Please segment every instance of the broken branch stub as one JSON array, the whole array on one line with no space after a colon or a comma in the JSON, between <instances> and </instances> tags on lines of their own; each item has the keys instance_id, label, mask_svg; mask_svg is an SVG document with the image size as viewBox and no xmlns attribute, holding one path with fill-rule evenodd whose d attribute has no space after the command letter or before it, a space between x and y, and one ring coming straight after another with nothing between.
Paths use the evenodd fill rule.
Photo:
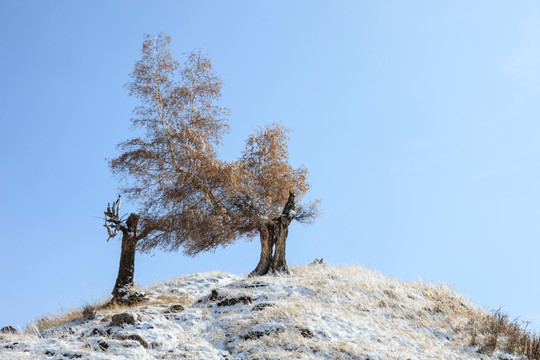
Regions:
<instances>
[{"instance_id":1,"label":"broken branch stub","mask_svg":"<svg viewBox=\"0 0 540 360\"><path fill-rule=\"evenodd\" d=\"M124 231L125 225L119 217L120 204L121 196L119 195L117 200L112 204L108 202L106 211L104 212L105 218L105 222L104 227L106 227L108 235L107 241L114 237L118 234L119 230Z\"/></svg>"}]
</instances>

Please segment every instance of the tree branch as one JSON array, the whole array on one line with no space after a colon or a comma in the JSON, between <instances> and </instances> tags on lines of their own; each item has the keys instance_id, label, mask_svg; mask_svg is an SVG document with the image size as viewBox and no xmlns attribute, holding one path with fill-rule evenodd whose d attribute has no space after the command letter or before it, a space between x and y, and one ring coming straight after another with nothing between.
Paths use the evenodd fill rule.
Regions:
<instances>
[{"instance_id":1,"label":"tree branch","mask_svg":"<svg viewBox=\"0 0 540 360\"><path fill-rule=\"evenodd\" d=\"M118 234L118 230L123 232L128 231L127 227L123 219L119 217L119 213L121 202L121 196L119 195L117 200L111 204L112 203L108 203L106 211L104 213L105 217L105 221L104 226L107 230L108 236L107 242Z\"/></svg>"},{"instance_id":2,"label":"tree branch","mask_svg":"<svg viewBox=\"0 0 540 360\"><path fill-rule=\"evenodd\" d=\"M321 200L317 199L306 204L301 203L297 205L296 215L295 220L305 224L312 224L320 215L320 211L319 209Z\"/></svg>"}]
</instances>

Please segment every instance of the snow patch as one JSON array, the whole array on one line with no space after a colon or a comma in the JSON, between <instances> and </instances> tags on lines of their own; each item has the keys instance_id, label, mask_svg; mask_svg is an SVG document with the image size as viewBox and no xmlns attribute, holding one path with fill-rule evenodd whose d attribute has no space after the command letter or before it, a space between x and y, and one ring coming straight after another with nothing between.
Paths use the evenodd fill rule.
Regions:
<instances>
[{"instance_id":1,"label":"snow patch","mask_svg":"<svg viewBox=\"0 0 540 360\"><path fill-rule=\"evenodd\" d=\"M250 278L218 272L192 274L154 285L145 291L145 300L135 307L97 312L95 319L81 319L39 332L29 330L22 334L0 334L0 359L84 359L131 360L188 358L193 359L331 359L519 359L508 354L496 353L491 356L478 353L476 348L468 346L470 340L466 329L470 318L485 311L474 306L465 298L446 287L417 282L408 283L389 278L358 266L348 267L329 266L320 259L312 264L294 269L290 276L270 276ZM135 323L125 323L120 326L111 326L112 316L127 312L136 319Z\"/></svg>"}]
</instances>

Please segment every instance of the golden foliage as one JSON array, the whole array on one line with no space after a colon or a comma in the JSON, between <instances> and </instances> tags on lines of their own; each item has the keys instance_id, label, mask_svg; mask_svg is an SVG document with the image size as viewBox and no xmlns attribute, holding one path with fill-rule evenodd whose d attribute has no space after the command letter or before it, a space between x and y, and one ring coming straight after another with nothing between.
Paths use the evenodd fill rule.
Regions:
<instances>
[{"instance_id":1,"label":"golden foliage","mask_svg":"<svg viewBox=\"0 0 540 360\"><path fill-rule=\"evenodd\" d=\"M126 185L123 190L131 199L140 202L140 249L147 252L155 248L172 251L183 248L184 252L191 255L229 244L243 236L252 237L263 223L278 215L292 189L300 199L309 189L306 168L295 169L289 163L287 146L289 130L278 124L270 124L249 137L242 156L238 161L226 162L218 158L217 148L223 136L229 129L227 121L229 110L216 104L221 95L222 82L213 72L211 60L201 52L191 52L182 65L171 56L169 49L170 37L161 34L156 37L146 36L143 43L141 59L137 62L131 75L132 81L128 84L129 94L139 99L142 104L134 110L133 126L145 130L145 136L129 139L118 145L123 154L109 162L113 173L121 176Z\"/></svg>"},{"instance_id":2,"label":"golden foliage","mask_svg":"<svg viewBox=\"0 0 540 360\"><path fill-rule=\"evenodd\" d=\"M261 203L260 208L266 213L275 216L280 212L288 197L289 191L293 191L297 197L301 197L308 191L310 186L307 180L308 171L303 167L295 169L289 163L289 156L287 143L289 139L287 134L291 131L276 122L268 125L249 137L240 163L246 168L245 193L256 195Z\"/></svg>"}]
</instances>

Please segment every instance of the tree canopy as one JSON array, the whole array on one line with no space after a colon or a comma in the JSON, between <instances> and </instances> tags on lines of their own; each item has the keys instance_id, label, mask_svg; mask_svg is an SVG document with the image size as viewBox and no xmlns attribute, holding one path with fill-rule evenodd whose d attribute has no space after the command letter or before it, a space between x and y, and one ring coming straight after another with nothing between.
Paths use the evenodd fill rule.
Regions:
<instances>
[{"instance_id":1,"label":"tree canopy","mask_svg":"<svg viewBox=\"0 0 540 360\"><path fill-rule=\"evenodd\" d=\"M139 99L140 105L135 110L132 125L145 131L143 136L129 139L119 144L121 155L109 162L113 173L121 176L124 186L123 193L139 204L139 225L141 236L138 246L141 251L147 252L157 248L168 251L182 250L189 255L227 245L242 237L253 237L278 217L292 192L298 200L309 190L307 169L303 167L294 168L289 164L288 143L288 129L276 122L265 126L247 138L243 153L237 161L226 162L217 157L222 138L229 130L228 121L229 110L217 104L221 96L222 82L213 70L211 60L203 52L191 52L182 64L173 58L169 51L170 37L161 34L155 37L147 35L143 43L141 59L136 62L128 87L130 95ZM293 214L298 221L310 221L316 216L317 206L315 202L305 207L299 206Z\"/></svg>"}]
</instances>

